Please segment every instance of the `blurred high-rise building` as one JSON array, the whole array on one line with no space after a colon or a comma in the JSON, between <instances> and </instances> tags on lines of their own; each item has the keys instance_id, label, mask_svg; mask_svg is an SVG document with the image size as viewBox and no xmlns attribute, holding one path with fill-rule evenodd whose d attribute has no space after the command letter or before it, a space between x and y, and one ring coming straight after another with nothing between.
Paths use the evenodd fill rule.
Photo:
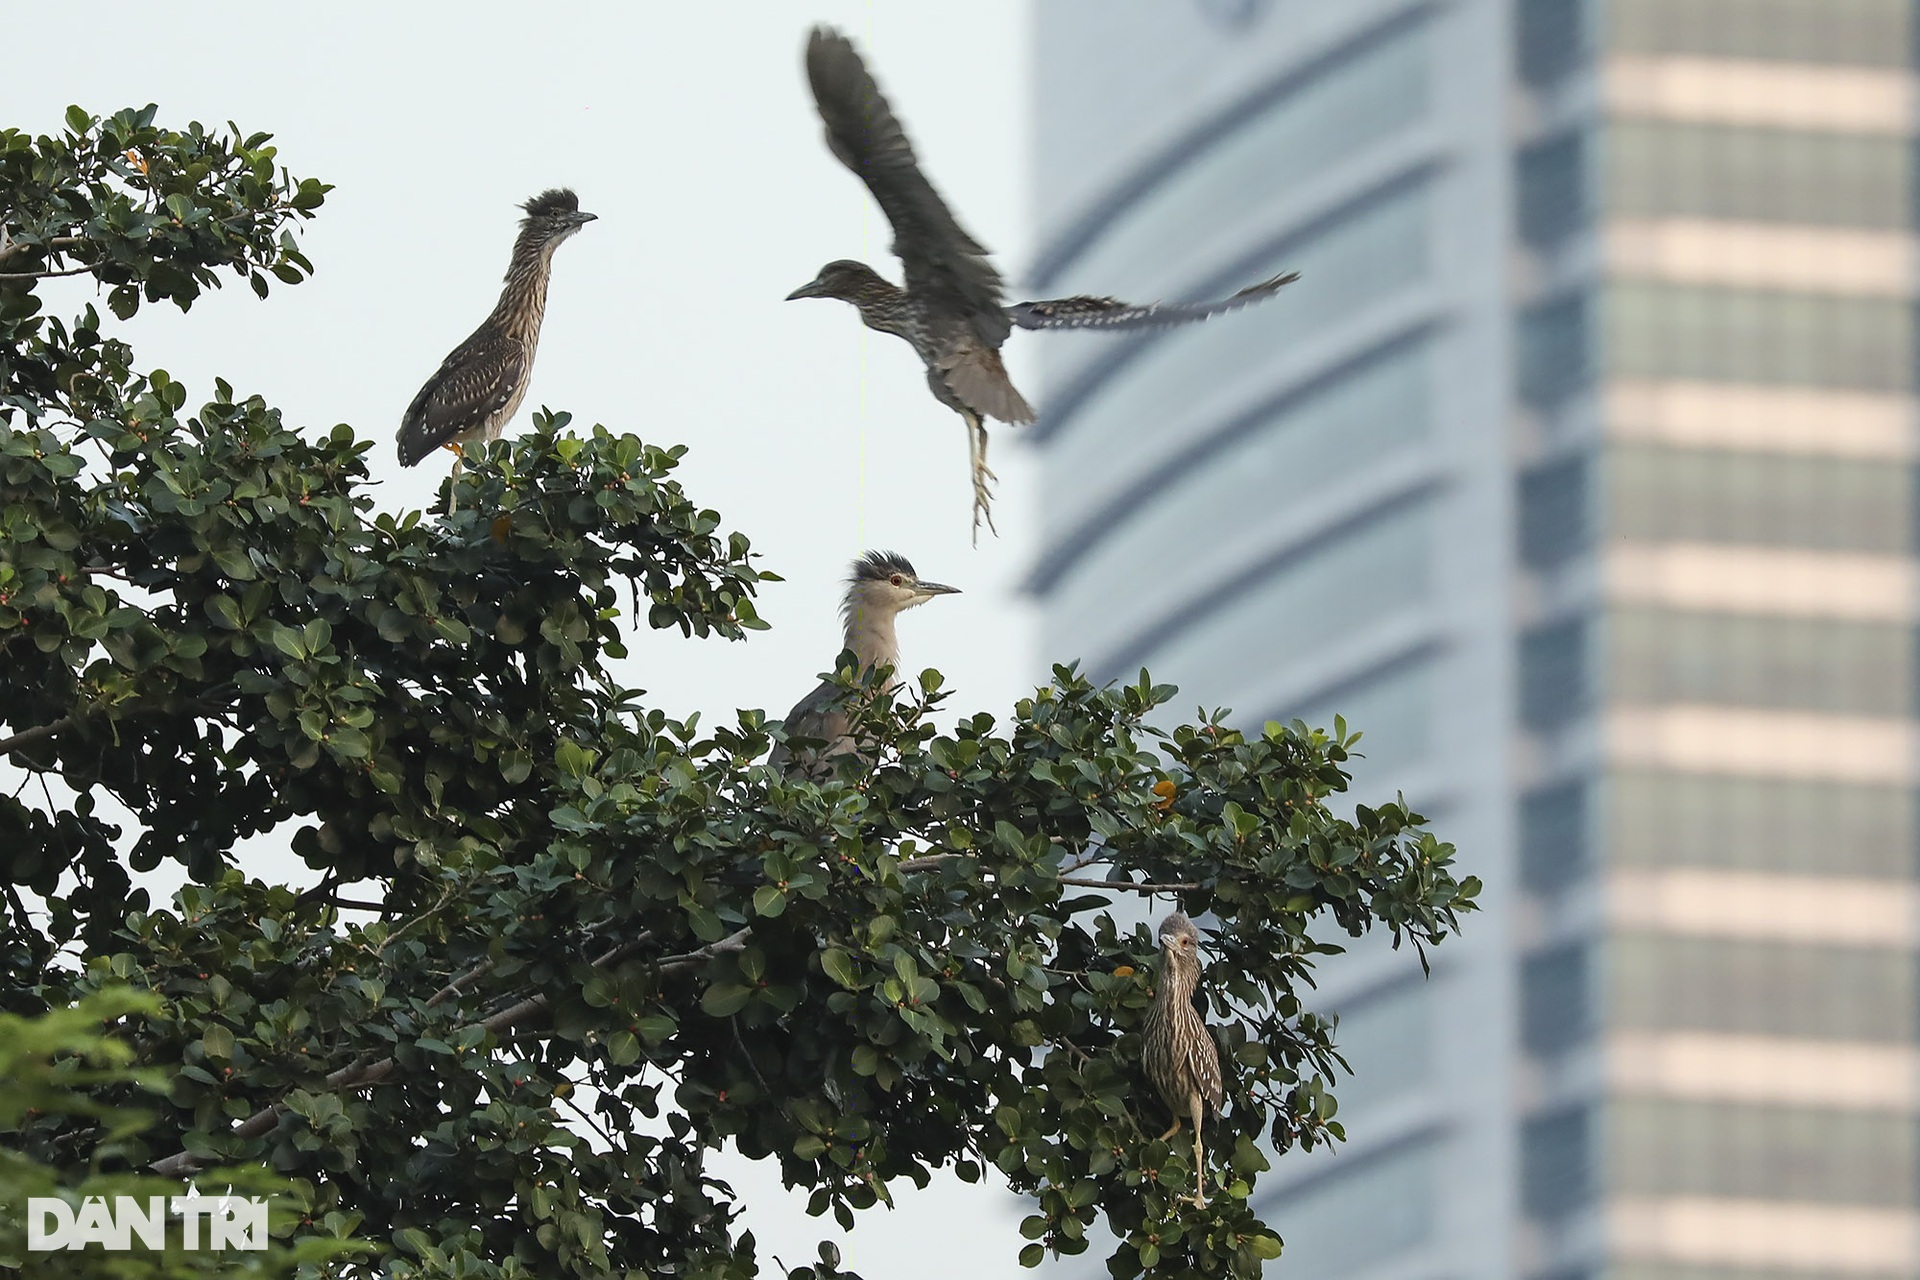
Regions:
<instances>
[{"instance_id":1,"label":"blurred high-rise building","mask_svg":"<svg viewBox=\"0 0 1920 1280\"><path fill-rule=\"evenodd\" d=\"M1407 955L1367 944L1329 966L1319 1005L1338 1010L1357 1077L1339 1091L1350 1142L1335 1154L1287 1155L1261 1183L1262 1208L1290 1242L1276 1273L1322 1280L1869 1280L1920 1275L1917 834L1915 398L1915 23L1909 0L1039 0L1035 10L1036 291L1203 298L1289 268L1304 278L1261 308L1163 335L1036 341L1043 373L1044 546L1034 577L1048 657L1079 656L1095 675L1179 681L1185 704L1232 705L1241 722L1342 715L1364 732L1359 797L1406 796L1487 882L1486 910L1436 953L1430 981Z\"/></svg>"}]
</instances>

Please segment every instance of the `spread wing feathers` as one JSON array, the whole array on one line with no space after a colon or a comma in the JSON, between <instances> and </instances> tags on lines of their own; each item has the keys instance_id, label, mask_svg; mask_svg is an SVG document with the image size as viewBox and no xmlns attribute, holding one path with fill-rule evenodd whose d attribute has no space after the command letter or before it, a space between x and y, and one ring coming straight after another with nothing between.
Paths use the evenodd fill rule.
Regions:
<instances>
[{"instance_id":1,"label":"spread wing feathers","mask_svg":"<svg viewBox=\"0 0 1920 1280\"><path fill-rule=\"evenodd\" d=\"M1263 301L1300 277L1297 272L1288 272L1238 291L1227 298L1207 302L1134 305L1113 298L1081 295L1055 300L1023 302L1007 309L1012 323L1027 329L1065 329L1072 328L1129 329L1173 325L1196 321Z\"/></svg>"},{"instance_id":2,"label":"spread wing feathers","mask_svg":"<svg viewBox=\"0 0 1920 1280\"><path fill-rule=\"evenodd\" d=\"M455 349L423 387L406 410L397 437L401 464L412 466L439 447L472 434L516 406L526 383L526 355L523 345L500 333L482 330Z\"/></svg>"},{"instance_id":3,"label":"spread wing feathers","mask_svg":"<svg viewBox=\"0 0 1920 1280\"><path fill-rule=\"evenodd\" d=\"M975 413L1009 423L1032 423L1035 419L1034 412L1011 381L999 352L991 346L965 342L953 346L935 362L939 375L958 399Z\"/></svg>"},{"instance_id":4,"label":"spread wing feathers","mask_svg":"<svg viewBox=\"0 0 1920 1280\"><path fill-rule=\"evenodd\" d=\"M922 172L904 130L850 40L827 26L813 29L806 54L807 73L832 153L867 185L894 230L893 252L902 260L907 288L944 312L964 317L989 345L998 346L1011 330L1004 308L1003 282L983 247L959 225L952 212Z\"/></svg>"}]
</instances>

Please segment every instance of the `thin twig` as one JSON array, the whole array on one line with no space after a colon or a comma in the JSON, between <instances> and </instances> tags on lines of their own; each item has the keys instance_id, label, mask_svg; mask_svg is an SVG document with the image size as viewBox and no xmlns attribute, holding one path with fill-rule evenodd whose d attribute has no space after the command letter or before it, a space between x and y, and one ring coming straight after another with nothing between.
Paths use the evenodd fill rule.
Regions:
<instances>
[{"instance_id":1,"label":"thin twig","mask_svg":"<svg viewBox=\"0 0 1920 1280\"><path fill-rule=\"evenodd\" d=\"M578 1116L612 1148L617 1145L607 1130L598 1123L583 1110L568 1096L563 1096L558 1099Z\"/></svg>"},{"instance_id":2,"label":"thin twig","mask_svg":"<svg viewBox=\"0 0 1920 1280\"><path fill-rule=\"evenodd\" d=\"M335 897L329 897L319 900L329 905L337 907L371 911L383 913L393 909L387 904Z\"/></svg>"},{"instance_id":3,"label":"thin twig","mask_svg":"<svg viewBox=\"0 0 1920 1280\"><path fill-rule=\"evenodd\" d=\"M494 961L490 958L474 966L448 983L426 1001L426 1007L431 1008L437 1006L458 993L467 984L483 976L494 968Z\"/></svg>"},{"instance_id":4,"label":"thin twig","mask_svg":"<svg viewBox=\"0 0 1920 1280\"><path fill-rule=\"evenodd\" d=\"M33 280L72 276L94 272L109 264L101 263L66 269L32 272L0 273L0 280Z\"/></svg>"},{"instance_id":5,"label":"thin twig","mask_svg":"<svg viewBox=\"0 0 1920 1280\"><path fill-rule=\"evenodd\" d=\"M1188 891L1197 890L1203 887L1199 882L1164 883L1096 880L1078 877L1060 876L1057 883L1065 885L1146 893Z\"/></svg>"},{"instance_id":6,"label":"thin twig","mask_svg":"<svg viewBox=\"0 0 1920 1280\"><path fill-rule=\"evenodd\" d=\"M897 864L896 870L904 873L931 869L947 861L974 855L958 852L950 852L903 860Z\"/></svg>"}]
</instances>

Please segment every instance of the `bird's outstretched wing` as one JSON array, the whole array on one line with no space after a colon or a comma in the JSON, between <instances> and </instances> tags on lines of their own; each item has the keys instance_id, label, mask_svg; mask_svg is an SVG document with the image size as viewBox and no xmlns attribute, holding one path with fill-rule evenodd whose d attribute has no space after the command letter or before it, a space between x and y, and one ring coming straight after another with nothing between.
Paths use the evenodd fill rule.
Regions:
<instances>
[{"instance_id":1,"label":"bird's outstretched wing","mask_svg":"<svg viewBox=\"0 0 1920 1280\"><path fill-rule=\"evenodd\" d=\"M1130 329L1174 325L1196 321L1263 301L1300 276L1291 271L1243 289L1226 298L1208 302L1131 304L1113 298L1082 295L1053 300L1022 302L1006 309L1013 324L1026 329Z\"/></svg>"},{"instance_id":2,"label":"bird's outstretched wing","mask_svg":"<svg viewBox=\"0 0 1920 1280\"><path fill-rule=\"evenodd\" d=\"M807 73L832 153L867 185L894 230L893 251L902 261L907 288L938 309L970 324L990 346L998 346L1010 333L1001 277L988 259L986 249L964 230L921 170L905 132L850 40L834 29L820 25L811 32L806 55Z\"/></svg>"},{"instance_id":3,"label":"bird's outstretched wing","mask_svg":"<svg viewBox=\"0 0 1920 1280\"><path fill-rule=\"evenodd\" d=\"M491 416L513 405L525 386L526 367L525 351L521 344L490 329L482 329L455 349L418 393L404 414L397 438L401 465L412 466L435 450L483 426Z\"/></svg>"}]
</instances>

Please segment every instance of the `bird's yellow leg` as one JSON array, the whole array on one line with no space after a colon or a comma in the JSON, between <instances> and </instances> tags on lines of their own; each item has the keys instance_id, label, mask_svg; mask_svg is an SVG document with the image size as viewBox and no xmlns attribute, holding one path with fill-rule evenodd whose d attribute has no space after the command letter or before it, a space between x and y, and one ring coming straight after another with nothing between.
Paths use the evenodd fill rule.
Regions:
<instances>
[{"instance_id":1,"label":"bird's yellow leg","mask_svg":"<svg viewBox=\"0 0 1920 1280\"><path fill-rule=\"evenodd\" d=\"M1204 1193L1204 1152L1201 1134L1202 1104L1196 1096L1193 1105L1193 1150L1195 1185L1192 1203L1197 1207L1205 1208L1207 1202Z\"/></svg>"},{"instance_id":2,"label":"bird's yellow leg","mask_svg":"<svg viewBox=\"0 0 1920 1280\"><path fill-rule=\"evenodd\" d=\"M449 517L457 511L457 479L464 465L464 450L458 442L444 446L455 454L455 461L449 477L448 500L448 511Z\"/></svg>"},{"instance_id":3,"label":"bird's yellow leg","mask_svg":"<svg viewBox=\"0 0 1920 1280\"><path fill-rule=\"evenodd\" d=\"M1183 1126L1183 1121L1178 1117L1176 1117L1172 1126L1157 1139L1157 1141L1166 1141L1178 1133Z\"/></svg>"},{"instance_id":4,"label":"bird's yellow leg","mask_svg":"<svg viewBox=\"0 0 1920 1280\"><path fill-rule=\"evenodd\" d=\"M987 434L982 417L969 411L962 414L969 433L969 453L970 471L973 488L973 544L977 546L979 528L983 520L994 535L999 536L991 514L991 481L997 479L985 463Z\"/></svg>"}]
</instances>

